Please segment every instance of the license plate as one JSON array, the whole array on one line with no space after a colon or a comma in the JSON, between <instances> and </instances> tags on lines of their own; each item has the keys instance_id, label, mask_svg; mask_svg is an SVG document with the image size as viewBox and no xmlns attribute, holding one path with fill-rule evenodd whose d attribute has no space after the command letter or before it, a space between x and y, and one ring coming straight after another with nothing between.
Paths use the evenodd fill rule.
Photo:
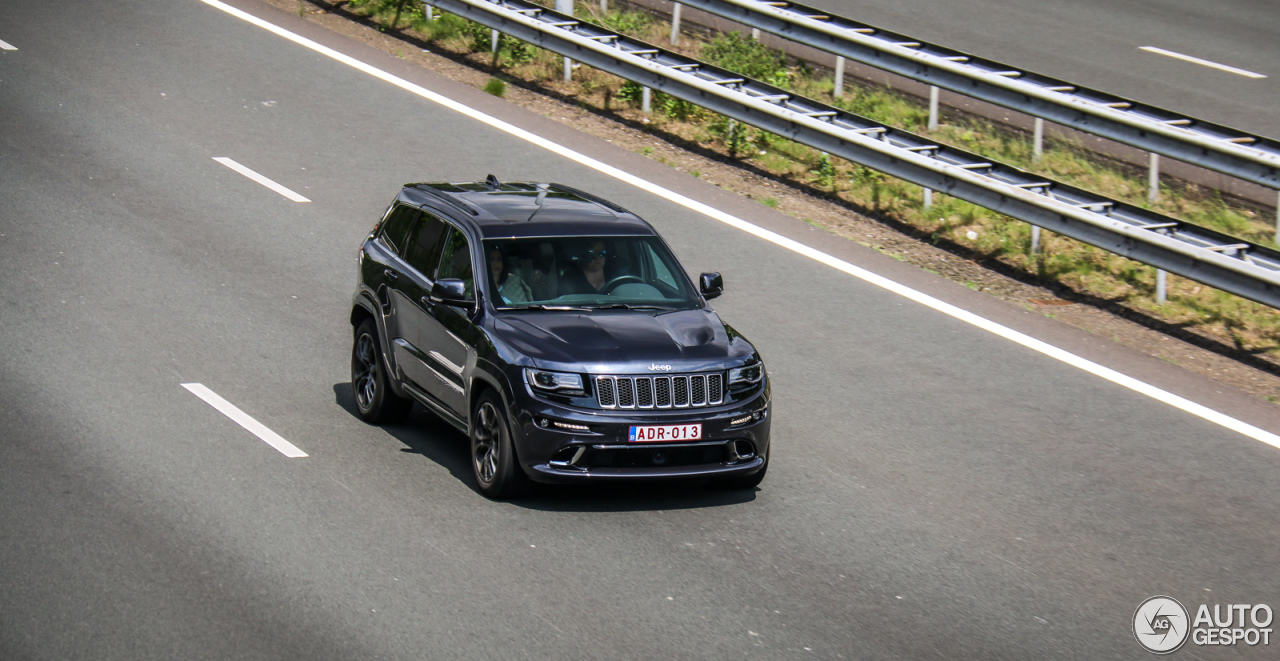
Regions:
<instances>
[{"instance_id":1,"label":"license plate","mask_svg":"<svg viewBox=\"0 0 1280 661\"><path fill-rule=\"evenodd\" d=\"M700 440L702 428L700 423L673 425L631 426L629 433L629 442L663 442Z\"/></svg>"}]
</instances>

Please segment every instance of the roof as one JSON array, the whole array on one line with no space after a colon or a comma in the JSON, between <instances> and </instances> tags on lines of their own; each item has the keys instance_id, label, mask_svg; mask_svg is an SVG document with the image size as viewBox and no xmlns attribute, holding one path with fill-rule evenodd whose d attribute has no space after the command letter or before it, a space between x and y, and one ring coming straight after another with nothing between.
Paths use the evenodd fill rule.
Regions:
<instances>
[{"instance_id":1,"label":"roof","mask_svg":"<svg viewBox=\"0 0 1280 661\"><path fill-rule=\"evenodd\" d=\"M624 208L595 196L563 185L552 183L498 182L491 174L488 182L446 183L419 183L406 185L405 192L420 193L421 202L434 201L438 207L442 201L460 213L456 214L474 222L484 238L508 238L550 236L621 235L653 235L657 232L645 221Z\"/></svg>"}]
</instances>

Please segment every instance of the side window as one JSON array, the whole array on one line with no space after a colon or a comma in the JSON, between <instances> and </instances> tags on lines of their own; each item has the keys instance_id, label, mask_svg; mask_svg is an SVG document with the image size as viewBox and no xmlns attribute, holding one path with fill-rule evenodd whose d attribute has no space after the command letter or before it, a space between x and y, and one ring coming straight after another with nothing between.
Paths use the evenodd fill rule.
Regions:
<instances>
[{"instance_id":1,"label":"side window","mask_svg":"<svg viewBox=\"0 0 1280 661\"><path fill-rule=\"evenodd\" d=\"M415 208L399 204L395 204L382 225L380 236L381 241L397 254L404 258L409 236L422 212Z\"/></svg>"},{"instance_id":2,"label":"side window","mask_svg":"<svg viewBox=\"0 0 1280 661\"><path fill-rule=\"evenodd\" d=\"M438 274L439 279L450 278L457 278L463 280L466 286L465 290L468 300L474 297L474 280L471 259L471 252L465 234L453 227L449 233L441 258Z\"/></svg>"},{"instance_id":3,"label":"side window","mask_svg":"<svg viewBox=\"0 0 1280 661\"><path fill-rule=\"evenodd\" d=\"M418 224L412 235L411 241L405 258L408 264L428 279L435 279L435 268L444 244L442 240L448 227L444 221L430 214L420 212L422 220Z\"/></svg>"}]
</instances>

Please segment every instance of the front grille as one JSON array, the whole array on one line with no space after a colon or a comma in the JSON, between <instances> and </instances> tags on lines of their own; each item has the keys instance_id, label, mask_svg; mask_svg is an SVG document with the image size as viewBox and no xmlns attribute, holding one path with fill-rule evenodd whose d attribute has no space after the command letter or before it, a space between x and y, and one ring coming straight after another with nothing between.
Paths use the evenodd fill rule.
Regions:
<instances>
[{"instance_id":1,"label":"front grille","mask_svg":"<svg viewBox=\"0 0 1280 661\"><path fill-rule=\"evenodd\" d=\"M659 409L702 407L724 403L724 375L720 372L656 376L596 376L595 381L596 397L601 408L639 409Z\"/></svg>"}]
</instances>

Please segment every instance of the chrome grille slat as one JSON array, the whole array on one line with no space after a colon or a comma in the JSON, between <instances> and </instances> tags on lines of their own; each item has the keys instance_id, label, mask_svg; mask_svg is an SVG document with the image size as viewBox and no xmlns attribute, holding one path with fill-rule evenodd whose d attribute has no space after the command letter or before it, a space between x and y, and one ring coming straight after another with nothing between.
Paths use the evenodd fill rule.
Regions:
<instances>
[{"instance_id":1,"label":"chrome grille slat","mask_svg":"<svg viewBox=\"0 0 1280 661\"><path fill-rule=\"evenodd\" d=\"M642 375L602 375L595 378L597 402L602 409L648 409L695 408L721 404L724 399L724 376L721 372L656 376Z\"/></svg>"},{"instance_id":2,"label":"chrome grille slat","mask_svg":"<svg viewBox=\"0 0 1280 661\"><path fill-rule=\"evenodd\" d=\"M615 382L612 377L605 377L603 376L596 379L597 400L600 406L606 408L612 408L616 405L617 399Z\"/></svg>"},{"instance_id":3,"label":"chrome grille slat","mask_svg":"<svg viewBox=\"0 0 1280 661\"><path fill-rule=\"evenodd\" d=\"M637 406L640 408L651 408L654 406L653 393L653 379L637 378L635 380L637 400Z\"/></svg>"},{"instance_id":4,"label":"chrome grille slat","mask_svg":"<svg viewBox=\"0 0 1280 661\"><path fill-rule=\"evenodd\" d=\"M674 405L677 407L685 407L689 406L689 399L688 376L681 376L673 378L674 392L675 390Z\"/></svg>"},{"instance_id":5,"label":"chrome grille slat","mask_svg":"<svg viewBox=\"0 0 1280 661\"><path fill-rule=\"evenodd\" d=\"M634 381L630 378L620 378L617 380L618 390L618 406L622 408L633 408L635 405L634 390Z\"/></svg>"}]
</instances>

